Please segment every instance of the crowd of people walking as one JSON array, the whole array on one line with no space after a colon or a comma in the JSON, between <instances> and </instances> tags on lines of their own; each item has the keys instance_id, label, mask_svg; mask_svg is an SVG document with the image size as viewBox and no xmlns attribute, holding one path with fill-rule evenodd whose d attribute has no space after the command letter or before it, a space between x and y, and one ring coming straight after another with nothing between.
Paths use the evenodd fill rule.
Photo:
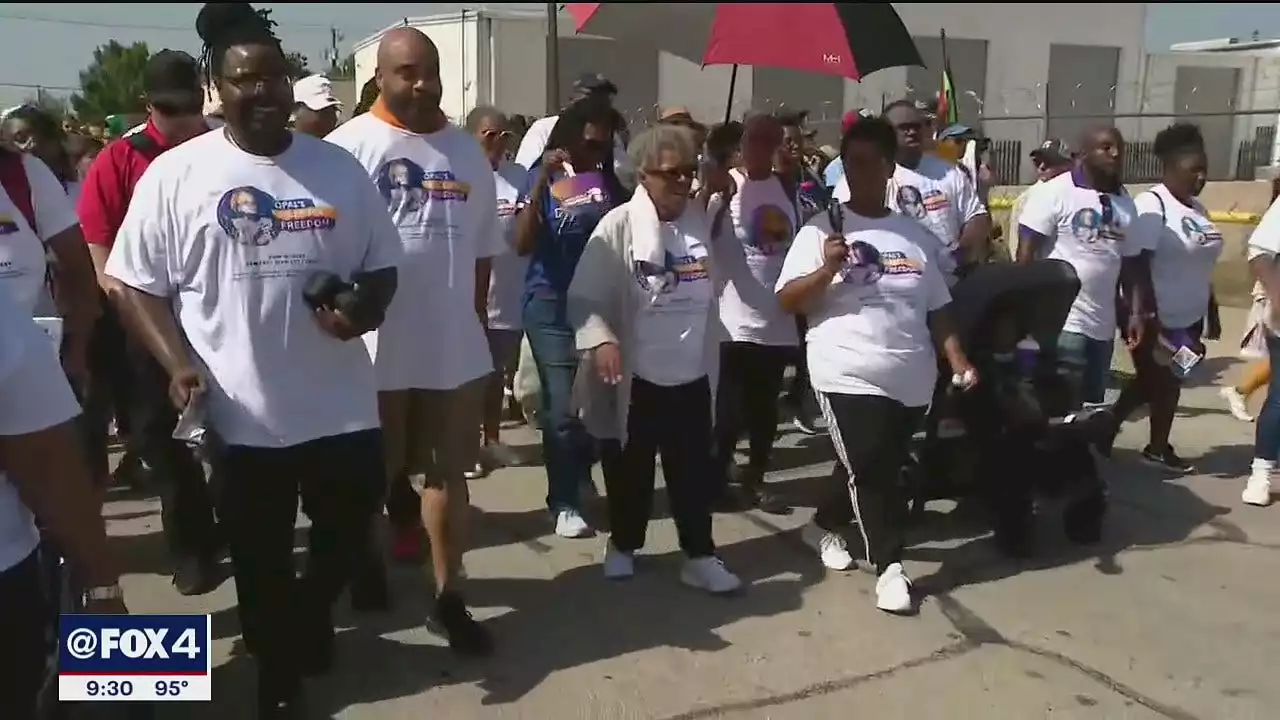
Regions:
<instances>
[{"instance_id":1,"label":"crowd of people walking","mask_svg":"<svg viewBox=\"0 0 1280 720\"><path fill-rule=\"evenodd\" d=\"M269 22L245 3L208 3L197 18L203 57L165 50L150 58L143 81L149 113L146 124L102 147L27 106L4 116L0 221L0 632L1 706L31 718L44 662L42 552L69 558L91 611L125 610L100 511L108 483L108 436L124 441L116 480L154 479L177 592L195 596L216 588L223 553L230 556L245 646L257 660L260 717L304 717L303 678L328 672L334 661L333 601L349 586L357 610L384 610L391 602L379 523L387 513L393 559L424 559L435 590L430 616L458 654L488 655L496 641L466 607L469 481L515 461L499 431L522 363L538 389L521 397L541 434L549 529L569 540L593 535L583 510L596 463L603 471L609 533L600 554L605 578L632 577L652 513L659 457L684 562L679 579L696 590L729 595L744 584L717 556L712 510L722 506L783 514L792 508L766 481L783 407L804 432L829 434L836 461L804 538L826 569L874 573L876 608L901 615L916 604L903 560L907 498L901 480L916 435L941 393L977 393L1000 385L1029 338L974 358L951 306L990 264L1068 266L1080 289L1045 349L1078 377L1082 402L1103 402L1118 334L1138 371L1122 390L1096 452L1107 457L1121 425L1143 405L1150 407L1146 461L1182 474L1193 469L1170 442L1181 386L1213 336L1211 275L1224 241L1197 198L1207 177L1204 141L1195 125L1173 124L1155 139L1162 183L1133 197L1123 184L1124 137L1112 127L1090 129L1076 147L1052 138L1030 154L1041 178L1013 208L1010 253L994 252L986 166L943 158L940 148L973 138L909 100L846 115L831 166L814 165L802 114L758 113L708 128L677 107L632 138L611 101L618 89L604 76L584 76L560 114L535 121L520 138L499 108L477 107L457 126L442 112L439 50L416 28L391 29L378 46L376 77L347 121L325 77L294 79ZM1271 315L1280 214L1273 206L1248 245L1261 307L1246 342L1256 357L1276 358ZM1268 390L1244 502L1267 505L1280 444L1280 393ZM993 522L1002 550L1028 552L1030 503ZM310 521L307 569L295 578L292 539L299 505ZM197 443L174 435L179 417L204 429ZM206 86L221 97L218 118L205 113ZM1244 389L1223 394L1242 418ZM1080 471L1101 483L1090 456Z\"/></svg>"}]
</instances>

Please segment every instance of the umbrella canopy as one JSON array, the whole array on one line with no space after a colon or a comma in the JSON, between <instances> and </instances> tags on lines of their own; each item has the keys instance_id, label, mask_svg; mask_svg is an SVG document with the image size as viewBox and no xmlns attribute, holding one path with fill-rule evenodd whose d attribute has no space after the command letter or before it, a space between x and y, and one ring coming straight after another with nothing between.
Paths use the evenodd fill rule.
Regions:
<instances>
[{"instance_id":1,"label":"umbrella canopy","mask_svg":"<svg viewBox=\"0 0 1280 720\"><path fill-rule=\"evenodd\" d=\"M675 43L682 37L696 37L702 49L697 58L705 65L734 64L781 68L841 76L857 80L873 72L891 67L924 65L910 35L890 3L566 3L578 31L611 37L634 37L645 33ZM671 51L690 57L689 48L673 47Z\"/></svg>"}]
</instances>

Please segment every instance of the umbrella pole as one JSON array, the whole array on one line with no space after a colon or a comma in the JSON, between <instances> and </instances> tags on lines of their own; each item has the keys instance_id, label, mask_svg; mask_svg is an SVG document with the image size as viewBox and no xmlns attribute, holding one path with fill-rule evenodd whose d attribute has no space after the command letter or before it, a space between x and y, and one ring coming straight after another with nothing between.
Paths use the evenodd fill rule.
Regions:
<instances>
[{"instance_id":1,"label":"umbrella pole","mask_svg":"<svg viewBox=\"0 0 1280 720\"><path fill-rule=\"evenodd\" d=\"M727 124L731 119L733 103L738 75L739 65L735 63L732 67L727 102L724 117L724 123Z\"/></svg>"},{"instance_id":2,"label":"umbrella pole","mask_svg":"<svg viewBox=\"0 0 1280 720\"><path fill-rule=\"evenodd\" d=\"M546 45L546 73L547 111L548 115L556 115L560 109L559 84L558 23L558 3L546 3L547 40Z\"/></svg>"}]
</instances>

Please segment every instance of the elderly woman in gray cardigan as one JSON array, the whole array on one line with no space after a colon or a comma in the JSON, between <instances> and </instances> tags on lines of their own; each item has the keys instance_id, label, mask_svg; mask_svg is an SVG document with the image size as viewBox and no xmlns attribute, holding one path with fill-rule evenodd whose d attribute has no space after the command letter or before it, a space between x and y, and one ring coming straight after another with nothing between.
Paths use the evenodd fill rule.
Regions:
<instances>
[{"instance_id":1,"label":"elderly woman in gray cardigan","mask_svg":"<svg viewBox=\"0 0 1280 720\"><path fill-rule=\"evenodd\" d=\"M628 150L640 184L632 200L610 211L598 224L575 271L566 301L584 366L577 375L575 399L590 433L601 441L611 532L603 560L605 577L621 580L634 574L634 553L643 546L655 490L655 455L661 453L667 490L681 548L688 557L680 577L685 584L716 594L736 591L742 583L717 559L712 534L711 502L716 488L712 463L712 381L720 333L710 259L710 223L705 210L707 196L726 185L725 177L709 178L698 199L690 200L690 187L698 172L698 147L687 128L660 124L639 135Z\"/></svg>"}]
</instances>

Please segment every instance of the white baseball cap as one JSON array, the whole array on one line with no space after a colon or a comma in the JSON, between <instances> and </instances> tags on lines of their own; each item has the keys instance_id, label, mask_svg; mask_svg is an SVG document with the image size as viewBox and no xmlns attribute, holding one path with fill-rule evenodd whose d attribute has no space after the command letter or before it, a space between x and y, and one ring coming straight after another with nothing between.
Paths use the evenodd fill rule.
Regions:
<instances>
[{"instance_id":1,"label":"white baseball cap","mask_svg":"<svg viewBox=\"0 0 1280 720\"><path fill-rule=\"evenodd\" d=\"M297 81L293 87L295 102L300 103L314 111L319 111L331 107L342 107L341 101L334 96L330 79L321 74L314 74Z\"/></svg>"}]
</instances>

